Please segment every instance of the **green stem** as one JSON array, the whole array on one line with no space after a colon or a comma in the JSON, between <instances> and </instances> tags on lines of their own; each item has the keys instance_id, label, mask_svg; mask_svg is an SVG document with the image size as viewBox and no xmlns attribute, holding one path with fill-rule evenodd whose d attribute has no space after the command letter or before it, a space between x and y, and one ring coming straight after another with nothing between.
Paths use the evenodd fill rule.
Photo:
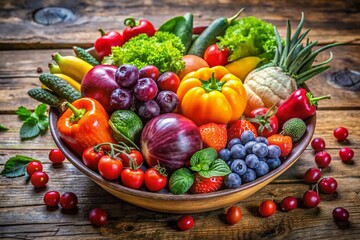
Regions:
<instances>
[{"instance_id":1,"label":"green stem","mask_svg":"<svg viewBox=\"0 0 360 240\"><path fill-rule=\"evenodd\" d=\"M242 9L241 9L233 16L229 18L227 18L227 23L230 24L239 17L241 13L244 9L243 7Z\"/></svg>"},{"instance_id":2,"label":"green stem","mask_svg":"<svg viewBox=\"0 0 360 240\"><path fill-rule=\"evenodd\" d=\"M212 71L212 75L210 81L210 85L209 83L208 87L213 90L217 90L218 86L217 85L217 81L214 75L216 74L213 72Z\"/></svg>"},{"instance_id":3,"label":"green stem","mask_svg":"<svg viewBox=\"0 0 360 240\"><path fill-rule=\"evenodd\" d=\"M318 105L318 101L325 99L331 99L331 97L332 96L328 95L317 97L313 97L313 94L311 92L307 92L309 93L306 93L306 95L309 100L310 105L312 106L316 106Z\"/></svg>"},{"instance_id":4,"label":"green stem","mask_svg":"<svg viewBox=\"0 0 360 240\"><path fill-rule=\"evenodd\" d=\"M134 18L130 17L128 19L127 17L124 21L124 25L127 26L129 26L131 28L136 26L137 24Z\"/></svg>"},{"instance_id":5,"label":"green stem","mask_svg":"<svg viewBox=\"0 0 360 240\"><path fill-rule=\"evenodd\" d=\"M71 117L70 118L70 122L76 122L81 119L86 112L86 109L83 108L79 109L72 105L71 103L67 102L65 105L71 110L72 110L73 113Z\"/></svg>"},{"instance_id":6,"label":"green stem","mask_svg":"<svg viewBox=\"0 0 360 240\"><path fill-rule=\"evenodd\" d=\"M101 33L101 37L102 36L106 35L106 32L101 28L97 30Z\"/></svg>"}]
</instances>

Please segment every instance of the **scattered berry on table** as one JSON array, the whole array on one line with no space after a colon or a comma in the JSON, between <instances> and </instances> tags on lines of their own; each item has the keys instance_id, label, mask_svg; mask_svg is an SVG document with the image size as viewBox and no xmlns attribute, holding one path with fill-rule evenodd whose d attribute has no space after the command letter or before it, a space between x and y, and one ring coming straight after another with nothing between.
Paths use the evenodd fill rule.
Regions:
<instances>
[{"instance_id":1,"label":"scattered berry on table","mask_svg":"<svg viewBox=\"0 0 360 240\"><path fill-rule=\"evenodd\" d=\"M343 162L348 162L352 160L354 155L354 151L350 148L346 147L342 147L344 148L341 148L339 152L339 156Z\"/></svg>"},{"instance_id":2,"label":"scattered berry on table","mask_svg":"<svg viewBox=\"0 0 360 240\"><path fill-rule=\"evenodd\" d=\"M62 208L67 210L72 209L76 207L78 203L78 199L75 193L71 192L67 192L63 194L62 194L59 201Z\"/></svg>"},{"instance_id":3,"label":"scattered berry on table","mask_svg":"<svg viewBox=\"0 0 360 240\"><path fill-rule=\"evenodd\" d=\"M50 207L54 207L58 205L60 198L60 193L56 191L50 191L46 192L43 198L45 204Z\"/></svg>"},{"instance_id":4,"label":"scattered berry on table","mask_svg":"<svg viewBox=\"0 0 360 240\"><path fill-rule=\"evenodd\" d=\"M302 201L305 207L309 208L313 208L317 206L320 202L320 198L318 194L314 191L313 190L309 190L304 193Z\"/></svg>"},{"instance_id":5,"label":"scattered berry on table","mask_svg":"<svg viewBox=\"0 0 360 240\"><path fill-rule=\"evenodd\" d=\"M189 215L184 215L186 216L182 216L179 220L178 218L177 225L177 226L181 231L185 231L190 229L193 228L194 224L194 219Z\"/></svg>"},{"instance_id":6,"label":"scattered berry on table","mask_svg":"<svg viewBox=\"0 0 360 240\"><path fill-rule=\"evenodd\" d=\"M348 130L346 128L342 127L339 127L335 129L334 130L333 134L336 139L340 141L345 141L347 139L348 135Z\"/></svg>"},{"instance_id":7,"label":"scattered berry on table","mask_svg":"<svg viewBox=\"0 0 360 240\"><path fill-rule=\"evenodd\" d=\"M36 188L44 187L47 183L49 179L48 175L44 172L40 171L35 171L31 176L30 180L33 186Z\"/></svg>"},{"instance_id":8,"label":"scattered berry on table","mask_svg":"<svg viewBox=\"0 0 360 240\"><path fill-rule=\"evenodd\" d=\"M240 207L236 206L231 206L227 211L226 216L227 222L231 225L233 225L240 221L242 217L242 213Z\"/></svg>"},{"instance_id":9,"label":"scattered berry on table","mask_svg":"<svg viewBox=\"0 0 360 240\"><path fill-rule=\"evenodd\" d=\"M297 209L297 200L296 198L292 196L287 196L289 197L284 198L281 203L281 205L280 203L281 209L282 211L286 211L287 212L295 209L296 207Z\"/></svg>"},{"instance_id":10,"label":"scattered berry on table","mask_svg":"<svg viewBox=\"0 0 360 240\"><path fill-rule=\"evenodd\" d=\"M347 222L349 218L349 213L345 208L341 207L336 207L332 212L333 218L335 221L342 222Z\"/></svg>"},{"instance_id":11,"label":"scattered berry on table","mask_svg":"<svg viewBox=\"0 0 360 240\"><path fill-rule=\"evenodd\" d=\"M319 152L315 154L315 162L319 168L324 168L328 167L331 161L331 155L328 153L324 151L320 152Z\"/></svg>"},{"instance_id":12,"label":"scattered berry on table","mask_svg":"<svg viewBox=\"0 0 360 240\"><path fill-rule=\"evenodd\" d=\"M325 147L325 142L323 138L317 137L318 138L314 138L311 143L311 147L317 152L319 152L324 151Z\"/></svg>"},{"instance_id":13,"label":"scattered berry on table","mask_svg":"<svg viewBox=\"0 0 360 240\"><path fill-rule=\"evenodd\" d=\"M268 217L274 214L275 213L277 208L275 202L271 200L264 200L259 206L259 212L262 217Z\"/></svg>"},{"instance_id":14,"label":"scattered berry on table","mask_svg":"<svg viewBox=\"0 0 360 240\"><path fill-rule=\"evenodd\" d=\"M50 151L49 156L50 161L54 163L61 163L65 160L65 156L64 155L61 151L62 150L56 149L54 149Z\"/></svg>"},{"instance_id":15,"label":"scattered berry on table","mask_svg":"<svg viewBox=\"0 0 360 240\"><path fill-rule=\"evenodd\" d=\"M336 191L337 187L337 182L334 178L330 177L326 178L322 178L319 183L318 186L320 191L326 194L330 194Z\"/></svg>"},{"instance_id":16,"label":"scattered berry on table","mask_svg":"<svg viewBox=\"0 0 360 240\"><path fill-rule=\"evenodd\" d=\"M36 160L33 160L27 164L26 171L29 176L31 176L34 172L38 171L42 171L43 169L42 163L41 162Z\"/></svg>"},{"instance_id":17,"label":"scattered berry on table","mask_svg":"<svg viewBox=\"0 0 360 240\"><path fill-rule=\"evenodd\" d=\"M108 215L106 211L100 208L95 208L91 210L89 214L89 221L95 226L102 226L108 223L107 222Z\"/></svg>"},{"instance_id":18,"label":"scattered berry on table","mask_svg":"<svg viewBox=\"0 0 360 240\"><path fill-rule=\"evenodd\" d=\"M312 167L314 168L310 168L305 172L304 177L304 181L309 184L314 184L321 178L322 174L320 169L318 168Z\"/></svg>"}]
</instances>

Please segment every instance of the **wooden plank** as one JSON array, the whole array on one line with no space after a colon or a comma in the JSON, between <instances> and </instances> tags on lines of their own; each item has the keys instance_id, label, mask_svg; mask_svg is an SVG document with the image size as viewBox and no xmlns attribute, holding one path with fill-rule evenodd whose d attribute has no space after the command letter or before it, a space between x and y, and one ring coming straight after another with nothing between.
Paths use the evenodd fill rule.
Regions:
<instances>
[{"instance_id":1,"label":"wooden plank","mask_svg":"<svg viewBox=\"0 0 360 240\"><path fill-rule=\"evenodd\" d=\"M301 12L305 12L306 18L306 27L312 28L311 36L323 43L335 41L360 43L358 34L359 24L357 20L360 16L357 10L356 1L333 1L329 2L323 1L304 1L300 3L289 1L285 3L276 1L261 2L257 1L248 2L240 0L234 1L224 0L220 1L208 0L194 5L193 1L151 1L141 0L121 2L115 1L95 4L88 0L68 2L56 1L51 4L47 1L29 2L6 0L3 7L0 11L0 49L20 49L39 48L70 47L76 43L82 46L90 47L99 35L96 30L101 27L107 30L123 30L123 20L129 16L149 19L157 27L170 18L176 15L181 15L187 12L191 12L195 15L194 25L206 25L216 18L224 16L229 17L235 14L237 10L244 7L246 11L241 16L248 16L252 15L268 21L279 27L282 35L285 29L285 21L288 17L295 25L299 19ZM68 8L75 14L74 21L56 24L54 28L35 23L31 17L35 10L49 6L55 6Z\"/></svg>"}]
</instances>

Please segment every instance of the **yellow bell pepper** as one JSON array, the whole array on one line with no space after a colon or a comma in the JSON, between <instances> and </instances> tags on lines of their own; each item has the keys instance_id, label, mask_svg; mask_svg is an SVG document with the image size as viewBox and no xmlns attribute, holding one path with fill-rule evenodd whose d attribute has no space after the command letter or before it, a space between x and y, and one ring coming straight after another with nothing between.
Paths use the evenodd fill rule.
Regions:
<instances>
[{"instance_id":1,"label":"yellow bell pepper","mask_svg":"<svg viewBox=\"0 0 360 240\"><path fill-rule=\"evenodd\" d=\"M250 57L245 57L234 61L224 66L227 68L229 72L233 74L239 78L244 82L245 79L248 74L257 67L257 66L261 61L262 60L258 57L254 56L248 56Z\"/></svg>"},{"instance_id":2,"label":"yellow bell pepper","mask_svg":"<svg viewBox=\"0 0 360 240\"><path fill-rule=\"evenodd\" d=\"M199 126L210 122L226 124L239 118L244 111L247 101L246 91L241 80L231 73L223 66L216 66L212 68L202 68L196 71L188 73L182 80L178 88L177 93L179 100L179 109L182 114L192 120Z\"/></svg>"}]
</instances>

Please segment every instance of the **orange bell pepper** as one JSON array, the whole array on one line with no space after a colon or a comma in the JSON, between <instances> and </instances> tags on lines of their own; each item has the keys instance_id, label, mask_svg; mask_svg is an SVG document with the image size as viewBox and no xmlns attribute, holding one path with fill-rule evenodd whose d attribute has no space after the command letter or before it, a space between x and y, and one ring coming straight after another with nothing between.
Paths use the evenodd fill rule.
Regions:
<instances>
[{"instance_id":1,"label":"orange bell pepper","mask_svg":"<svg viewBox=\"0 0 360 240\"><path fill-rule=\"evenodd\" d=\"M108 123L109 117L106 111L97 100L90 98L81 98L71 103L66 103L67 109L58 120L57 124L57 128L60 136L66 144L80 156L86 148L97 145L104 142L116 143L112 136L110 127Z\"/></svg>"},{"instance_id":2,"label":"orange bell pepper","mask_svg":"<svg viewBox=\"0 0 360 240\"><path fill-rule=\"evenodd\" d=\"M177 93L179 100L179 109L182 114L192 120L199 126L210 122L227 124L239 118L244 111L247 101L246 91L241 80L231 73L223 66L216 66L212 68L202 68L196 71L188 73L181 81Z\"/></svg>"}]
</instances>

